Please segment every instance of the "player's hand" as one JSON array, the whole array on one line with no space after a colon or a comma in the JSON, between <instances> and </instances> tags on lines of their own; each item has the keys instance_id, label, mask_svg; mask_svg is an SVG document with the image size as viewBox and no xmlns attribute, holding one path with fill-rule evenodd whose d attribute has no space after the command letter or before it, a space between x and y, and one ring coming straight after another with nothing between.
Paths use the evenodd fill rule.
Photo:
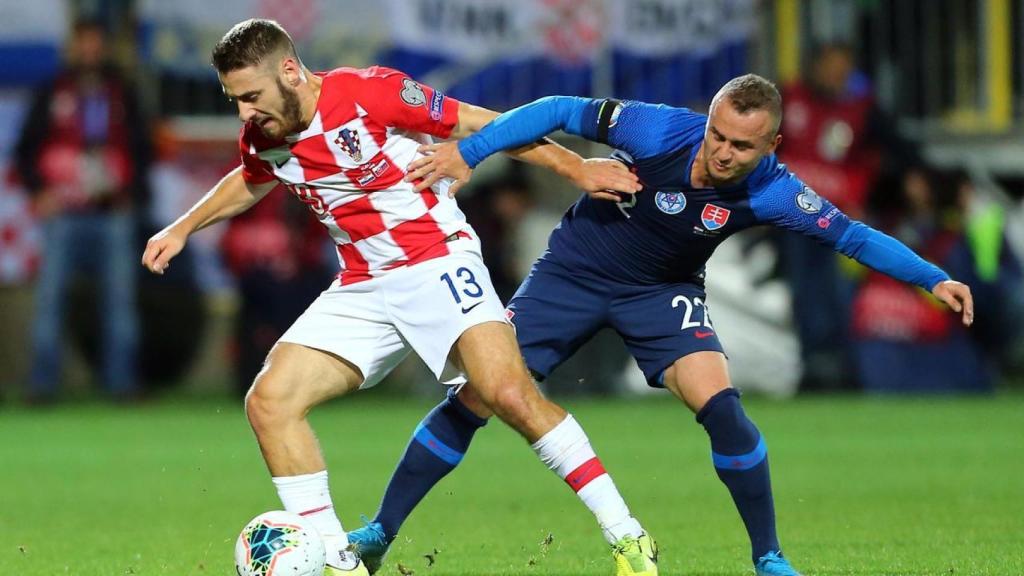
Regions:
<instances>
[{"instance_id":1,"label":"player's hand","mask_svg":"<svg viewBox=\"0 0 1024 576\"><path fill-rule=\"evenodd\" d=\"M955 312L960 313L962 317L963 326L969 326L973 323L974 317L974 312L973 299L969 287L965 284L951 280L938 283L932 290L932 294L943 302Z\"/></svg>"},{"instance_id":2,"label":"player's hand","mask_svg":"<svg viewBox=\"0 0 1024 576\"><path fill-rule=\"evenodd\" d=\"M634 194L640 191L642 187L637 176L622 162L610 159L586 159L570 174L570 178L574 185L584 190L593 198L613 201L617 202L622 201L622 194Z\"/></svg>"},{"instance_id":3,"label":"player's hand","mask_svg":"<svg viewBox=\"0 0 1024 576\"><path fill-rule=\"evenodd\" d=\"M464 160L455 142L448 142L419 146L418 151L425 155L409 165L405 181L412 182L420 180L413 189L418 192L432 186L443 178L449 178L453 180L448 189L448 197L454 197L457 191L471 179L472 170Z\"/></svg>"},{"instance_id":4,"label":"player's hand","mask_svg":"<svg viewBox=\"0 0 1024 576\"><path fill-rule=\"evenodd\" d=\"M162 275L168 266L171 259L181 252L185 245L188 236L178 231L171 226L154 235L148 241L141 262L143 266L153 273Z\"/></svg>"}]
</instances>

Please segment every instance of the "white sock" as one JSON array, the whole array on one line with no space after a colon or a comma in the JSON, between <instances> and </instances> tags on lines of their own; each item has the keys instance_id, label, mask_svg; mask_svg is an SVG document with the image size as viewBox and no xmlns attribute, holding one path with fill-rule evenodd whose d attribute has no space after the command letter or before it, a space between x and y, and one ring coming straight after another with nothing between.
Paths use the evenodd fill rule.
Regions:
<instances>
[{"instance_id":1,"label":"white sock","mask_svg":"<svg viewBox=\"0 0 1024 576\"><path fill-rule=\"evenodd\" d=\"M566 481L596 518L607 541L613 543L626 536L640 537L644 532L638 521L632 517L627 506L613 482L594 452L584 431L570 414L565 419L531 446L547 466Z\"/></svg>"},{"instance_id":2,"label":"white sock","mask_svg":"<svg viewBox=\"0 0 1024 576\"><path fill-rule=\"evenodd\" d=\"M272 480L286 511L302 516L312 523L326 543L332 548L339 550L348 546L347 536L335 512L329 491L327 470L323 470L317 473L283 477L273 477Z\"/></svg>"}]
</instances>

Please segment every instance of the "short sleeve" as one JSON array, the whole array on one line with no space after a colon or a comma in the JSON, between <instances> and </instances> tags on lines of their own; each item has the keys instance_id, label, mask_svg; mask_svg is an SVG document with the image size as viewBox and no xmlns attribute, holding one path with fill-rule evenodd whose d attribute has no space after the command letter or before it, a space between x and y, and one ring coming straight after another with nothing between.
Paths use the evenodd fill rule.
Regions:
<instances>
[{"instance_id":1,"label":"short sleeve","mask_svg":"<svg viewBox=\"0 0 1024 576\"><path fill-rule=\"evenodd\" d=\"M356 102L379 122L385 125L414 131L442 138L448 138L458 122L458 101L446 96L440 91L418 82L401 72L386 67L371 67L354 78L348 88L353 90Z\"/></svg>"},{"instance_id":2,"label":"short sleeve","mask_svg":"<svg viewBox=\"0 0 1024 576\"><path fill-rule=\"evenodd\" d=\"M247 125L242 128L239 138L239 146L242 165L242 172L243 178L246 183L255 185L268 183L276 179L274 175L270 170L268 165L256 155L246 135Z\"/></svg>"}]
</instances>

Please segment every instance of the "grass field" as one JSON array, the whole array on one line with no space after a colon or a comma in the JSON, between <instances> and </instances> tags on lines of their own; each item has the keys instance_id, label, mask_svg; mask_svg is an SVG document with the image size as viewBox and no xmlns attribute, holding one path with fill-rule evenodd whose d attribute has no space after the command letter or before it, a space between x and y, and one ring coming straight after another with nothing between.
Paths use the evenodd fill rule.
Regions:
<instances>
[{"instance_id":1,"label":"grass field","mask_svg":"<svg viewBox=\"0 0 1024 576\"><path fill-rule=\"evenodd\" d=\"M823 398L779 402L751 399L745 405L768 439L781 537L786 554L808 575L1024 575L1024 396L994 398L940 400ZM237 532L252 515L280 507L239 406L227 400L154 404L132 409L93 405L33 411L0 410L0 575L135 575L233 574L232 549ZM611 574L610 556L593 521L568 488L541 466L525 444L499 424L490 424L480 435L461 469L441 483L406 524L381 574L398 575L398 564L420 576L470 574ZM583 424L634 511L660 542L663 575L735 575L752 573L745 534L725 490L714 475L703 430L674 400L660 398L621 402L569 400L566 404ZM372 514L395 461L428 403L390 400L372 392L319 409L312 418L327 452L336 507L349 528L357 526L359 513ZM436 557L431 568L424 554ZM540 544L551 533L551 545Z\"/></svg>"}]
</instances>

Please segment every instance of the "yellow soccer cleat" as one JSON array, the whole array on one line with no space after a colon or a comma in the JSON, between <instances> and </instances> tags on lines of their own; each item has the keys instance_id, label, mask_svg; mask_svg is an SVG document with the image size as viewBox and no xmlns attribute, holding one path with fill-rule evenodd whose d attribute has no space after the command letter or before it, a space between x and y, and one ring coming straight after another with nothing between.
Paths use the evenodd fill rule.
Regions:
<instances>
[{"instance_id":1,"label":"yellow soccer cleat","mask_svg":"<svg viewBox=\"0 0 1024 576\"><path fill-rule=\"evenodd\" d=\"M658 550L656 542L648 534L644 534L639 537L626 536L612 545L614 558L616 565L616 576L657 576L658 572L657 566Z\"/></svg>"},{"instance_id":2,"label":"yellow soccer cleat","mask_svg":"<svg viewBox=\"0 0 1024 576\"><path fill-rule=\"evenodd\" d=\"M331 558L331 553L328 551L328 561L324 570L324 576L369 576L369 572L364 564L356 554L349 550L342 550L337 553L337 558Z\"/></svg>"}]
</instances>

